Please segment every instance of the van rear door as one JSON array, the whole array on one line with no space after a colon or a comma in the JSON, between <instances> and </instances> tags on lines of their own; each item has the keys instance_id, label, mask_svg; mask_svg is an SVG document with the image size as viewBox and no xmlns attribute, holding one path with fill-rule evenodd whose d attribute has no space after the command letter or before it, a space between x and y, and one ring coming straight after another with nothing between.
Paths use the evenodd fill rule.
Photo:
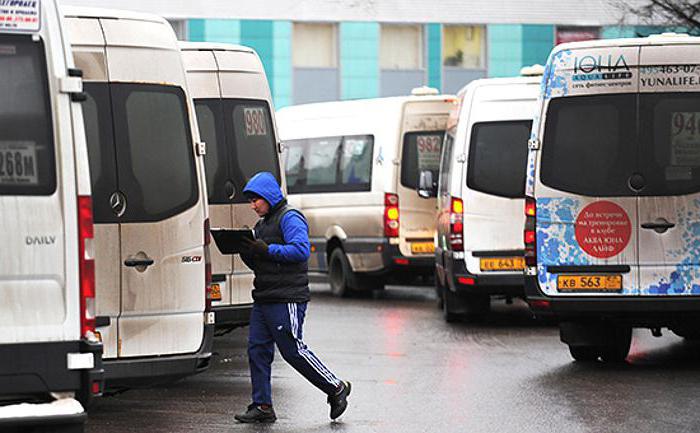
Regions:
<instances>
[{"instance_id":1,"label":"van rear door","mask_svg":"<svg viewBox=\"0 0 700 433\"><path fill-rule=\"evenodd\" d=\"M433 198L421 198L417 193L421 171L431 171L435 183L438 179L442 144L446 127L449 109L452 104L451 100L409 101L404 106L401 128L399 157L400 165L396 181L396 190L399 197L400 231L399 249L403 256L434 255L434 242L437 213L437 200Z\"/></svg>"},{"instance_id":2,"label":"van rear door","mask_svg":"<svg viewBox=\"0 0 700 433\"><path fill-rule=\"evenodd\" d=\"M463 194L464 206L464 250L470 253L465 255L467 269L472 274L500 272L522 272L523 262L524 190L528 140L532 123L531 119L539 86L534 83L530 85L488 85L477 88L474 93L473 110L469 113L468 136L469 144L462 189L467 192Z\"/></svg>"},{"instance_id":3,"label":"van rear door","mask_svg":"<svg viewBox=\"0 0 700 433\"><path fill-rule=\"evenodd\" d=\"M679 46L645 46L641 48L640 63L651 66L641 68L639 105L640 121L640 171L645 184L640 193L639 206L639 236L640 290L642 295L700 295L700 176L700 86L697 82L697 65L683 64L700 55L700 48L696 45Z\"/></svg>"},{"instance_id":4,"label":"van rear door","mask_svg":"<svg viewBox=\"0 0 700 433\"><path fill-rule=\"evenodd\" d=\"M537 254L540 286L547 295L635 295L639 293L637 230L637 194L628 184L637 170L636 93L615 94L598 94L554 98L548 104L540 161L540 183L537 187Z\"/></svg>"},{"instance_id":5,"label":"van rear door","mask_svg":"<svg viewBox=\"0 0 700 433\"><path fill-rule=\"evenodd\" d=\"M63 51L51 53L52 46L43 27L37 39L30 34L16 34L0 33L0 93L4 101L0 106L0 219L3 228L0 232L0 300L0 343L20 343L44 341L78 340L80 336L78 313L78 265L76 180L70 129L70 120L67 116L67 102L51 96L50 86L57 85L47 63L48 53L63 58ZM54 61L52 66L65 65L65 61ZM52 112L52 103L57 104L56 113Z\"/></svg>"}]
</instances>

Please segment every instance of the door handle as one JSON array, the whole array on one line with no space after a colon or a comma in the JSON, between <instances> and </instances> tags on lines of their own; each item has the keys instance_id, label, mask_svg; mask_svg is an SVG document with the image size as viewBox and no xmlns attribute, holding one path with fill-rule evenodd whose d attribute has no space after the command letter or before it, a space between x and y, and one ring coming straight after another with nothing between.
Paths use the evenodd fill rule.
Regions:
<instances>
[{"instance_id":1,"label":"door handle","mask_svg":"<svg viewBox=\"0 0 700 433\"><path fill-rule=\"evenodd\" d=\"M642 223L641 226L644 229L651 229L658 233L663 233L672 228L675 227L675 223L672 223L662 218L660 218L653 222Z\"/></svg>"},{"instance_id":2,"label":"door handle","mask_svg":"<svg viewBox=\"0 0 700 433\"><path fill-rule=\"evenodd\" d=\"M152 259L127 259L124 261L124 265L128 267L145 267L143 268L150 266L154 264L154 260Z\"/></svg>"}]
</instances>

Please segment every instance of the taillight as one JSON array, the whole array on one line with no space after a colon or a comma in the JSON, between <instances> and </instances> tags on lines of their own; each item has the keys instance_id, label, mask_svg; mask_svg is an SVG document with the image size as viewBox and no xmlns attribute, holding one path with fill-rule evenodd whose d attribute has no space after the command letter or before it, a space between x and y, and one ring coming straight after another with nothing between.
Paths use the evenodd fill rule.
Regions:
<instances>
[{"instance_id":1,"label":"taillight","mask_svg":"<svg viewBox=\"0 0 700 433\"><path fill-rule=\"evenodd\" d=\"M449 234L450 244L452 251L464 251L463 226L463 201L459 198L451 197L450 214L450 229Z\"/></svg>"},{"instance_id":2,"label":"taillight","mask_svg":"<svg viewBox=\"0 0 700 433\"><path fill-rule=\"evenodd\" d=\"M525 260L526 266L537 266L536 247L536 200L531 197L525 197L525 214L526 218L524 230Z\"/></svg>"},{"instance_id":3,"label":"taillight","mask_svg":"<svg viewBox=\"0 0 700 433\"><path fill-rule=\"evenodd\" d=\"M211 236L209 219L207 218L204 223L204 247L205 269L205 311L211 311L212 295L212 269L210 253Z\"/></svg>"},{"instance_id":4,"label":"taillight","mask_svg":"<svg viewBox=\"0 0 700 433\"><path fill-rule=\"evenodd\" d=\"M80 289L80 322L81 336L89 340L95 340L95 280L94 247L93 243L94 233L92 202L90 196L78 196L78 223L79 245L79 267Z\"/></svg>"},{"instance_id":5,"label":"taillight","mask_svg":"<svg viewBox=\"0 0 700 433\"><path fill-rule=\"evenodd\" d=\"M384 222L384 233L386 237L398 237L400 224L399 217L399 197L395 194L385 193Z\"/></svg>"}]
</instances>

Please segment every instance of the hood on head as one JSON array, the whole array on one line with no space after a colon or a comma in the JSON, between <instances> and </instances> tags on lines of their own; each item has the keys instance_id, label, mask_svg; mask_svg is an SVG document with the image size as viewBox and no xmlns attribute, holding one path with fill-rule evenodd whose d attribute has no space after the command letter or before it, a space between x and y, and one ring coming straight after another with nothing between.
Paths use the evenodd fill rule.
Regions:
<instances>
[{"instance_id":1,"label":"hood on head","mask_svg":"<svg viewBox=\"0 0 700 433\"><path fill-rule=\"evenodd\" d=\"M284 196L278 183L274 176L269 172L259 172L250 179L244 188L243 193L253 193L263 198L273 207L283 200Z\"/></svg>"}]
</instances>

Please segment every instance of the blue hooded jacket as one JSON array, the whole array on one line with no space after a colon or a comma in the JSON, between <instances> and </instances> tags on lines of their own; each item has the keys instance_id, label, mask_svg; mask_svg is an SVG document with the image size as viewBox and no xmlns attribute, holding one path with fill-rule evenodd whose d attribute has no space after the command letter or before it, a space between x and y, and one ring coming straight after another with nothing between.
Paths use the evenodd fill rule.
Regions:
<instances>
[{"instance_id":1,"label":"blue hooded jacket","mask_svg":"<svg viewBox=\"0 0 700 433\"><path fill-rule=\"evenodd\" d=\"M308 235L308 225L305 219L299 211L294 210L286 213L280 221L280 226L285 244L270 244L268 247L268 254L274 259L281 262L302 262L308 260L310 256L310 243ZM269 203L271 208L275 206L285 199L280 187L272 174L268 172L260 172L253 176L246 185L243 192L246 193L252 193L261 197Z\"/></svg>"}]
</instances>

